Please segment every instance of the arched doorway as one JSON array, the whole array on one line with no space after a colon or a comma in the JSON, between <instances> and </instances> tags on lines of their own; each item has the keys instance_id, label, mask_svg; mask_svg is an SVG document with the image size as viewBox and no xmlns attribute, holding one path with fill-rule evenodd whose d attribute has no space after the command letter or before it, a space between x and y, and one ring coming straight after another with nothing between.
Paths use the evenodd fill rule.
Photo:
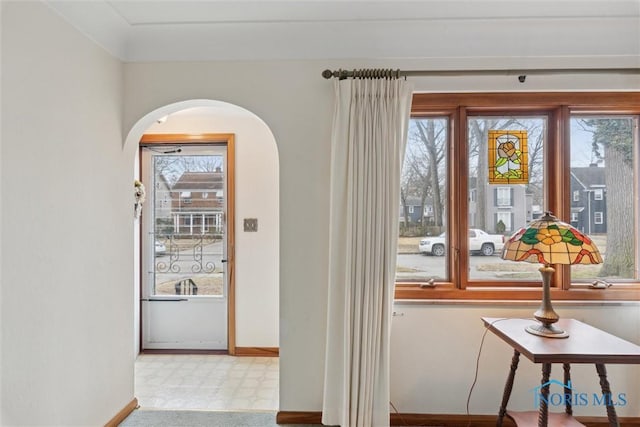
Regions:
<instances>
[{"instance_id":1,"label":"arched doorway","mask_svg":"<svg viewBox=\"0 0 640 427\"><path fill-rule=\"evenodd\" d=\"M234 238L235 267L235 319L229 330L237 354L260 355L278 352L278 319L279 211L278 155L274 137L266 124L252 113L240 107L219 101L205 100L191 100L165 106L149 113L134 125L125 142L125 151L133 157L133 171L136 178L140 176L139 142L145 134L186 135L221 134L234 134L236 153L234 168L235 178L235 206L234 219L237 226ZM144 272L140 260L141 236L138 226L134 238L137 271L134 280L136 325L135 348L139 353L142 316L139 301L143 296L140 291L141 282L140 278ZM245 219L258 227L245 228ZM228 409L256 409L252 408L223 408Z\"/></svg>"}]
</instances>

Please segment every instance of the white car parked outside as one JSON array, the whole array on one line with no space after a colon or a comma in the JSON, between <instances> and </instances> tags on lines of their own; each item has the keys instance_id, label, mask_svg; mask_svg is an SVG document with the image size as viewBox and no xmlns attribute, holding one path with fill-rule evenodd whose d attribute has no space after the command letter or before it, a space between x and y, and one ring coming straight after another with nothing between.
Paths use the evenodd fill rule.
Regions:
<instances>
[{"instance_id":1,"label":"white car parked outside","mask_svg":"<svg viewBox=\"0 0 640 427\"><path fill-rule=\"evenodd\" d=\"M501 251L504 245L504 236L486 233L485 231L478 229L469 229L469 250L473 253L479 253L486 256L490 256L497 252ZM436 256L442 256L445 254L446 242L446 233L443 233L438 236L431 237L427 237L421 240L419 244L419 252L425 254L430 254Z\"/></svg>"}]
</instances>

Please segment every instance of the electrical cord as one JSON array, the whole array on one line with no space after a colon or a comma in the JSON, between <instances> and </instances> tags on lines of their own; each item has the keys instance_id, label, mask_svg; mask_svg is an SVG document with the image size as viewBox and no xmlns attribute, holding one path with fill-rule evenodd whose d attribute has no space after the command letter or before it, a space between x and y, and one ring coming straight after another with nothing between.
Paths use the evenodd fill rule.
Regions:
<instances>
[{"instance_id":1,"label":"electrical cord","mask_svg":"<svg viewBox=\"0 0 640 427\"><path fill-rule=\"evenodd\" d=\"M466 427L470 427L471 425L470 413L469 408L471 396L477 382L479 370L479 364L483 346L485 339L490 327L499 322L504 320L508 320L508 318L501 318L495 320L488 325L485 326L485 330L482 336L476 359L476 364L475 368L474 379L470 387L466 403L466 414L468 422Z\"/></svg>"},{"instance_id":2,"label":"electrical cord","mask_svg":"<svg viewBox=\"0 0 640 427\"><path fill-rule=\"evenodd\" d=\"M469 390L466 402L466 414L468 421L466 427L471 427L471 416L469 408L470 404L470 400L474 389L478 379L479 369L479 365L483 347L486 336L489 331L491 326L501 321L513 319L516 318L498 318L493 321L489 324L485 325L485 329L482 336L477 355L473 382L472 383ZM403 425L408 425L393 403L390 401L389 403L393 409L400 419ZM522 319L525 320L532 320L530 319Z\"/></svg>"},{"instance_id":3,"label":"electrical cord","mask_svg":"<svg viewBox=\"0 0 640 427\"><path fill-rule=\"evenodd\" d=\"M395 406L392 401L389 401L390 406L392 407L395 412L395 414L400 418L400 422L401 420L403 426L407 426L408 425L403 417Z\"/></svg>"}]
</instances>

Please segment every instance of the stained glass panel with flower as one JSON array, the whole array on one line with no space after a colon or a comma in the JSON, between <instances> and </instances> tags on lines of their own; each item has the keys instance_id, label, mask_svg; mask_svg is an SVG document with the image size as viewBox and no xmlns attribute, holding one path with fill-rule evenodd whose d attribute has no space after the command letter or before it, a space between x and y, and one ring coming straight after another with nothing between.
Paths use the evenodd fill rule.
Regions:
<instances>
[{"instance_id":1,"label":"stained glass panel with flower","mask_svg":"<svg viewBox=\"0 0 640 427\"><path fill-rule=\"evenodd\" d=\"M524 184L528 183L529 176L528 165L527 134L527 130L488 130L488 142L489 182L492 184Z\"/></svg>"}]
</instances>

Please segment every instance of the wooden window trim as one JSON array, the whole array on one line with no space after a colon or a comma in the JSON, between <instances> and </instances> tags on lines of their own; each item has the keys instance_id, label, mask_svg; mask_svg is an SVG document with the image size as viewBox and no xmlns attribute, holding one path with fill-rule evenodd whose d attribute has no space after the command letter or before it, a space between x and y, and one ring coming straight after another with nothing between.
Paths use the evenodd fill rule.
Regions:
<instances>
[{"instance_id":1,"label":"wooden window trim","mask_svg":"<svg viewBox=\"0 0 640 427\"><path fill-rule=\"evenodd\" d=\"M545 180L545 196L549 206L559 218L570 220L572 195L570 189L570 145L561 141L569 141L570 133L569 118L576 114L620 114L640 114L640 92L566 92L524 93L507 92L503 93L461 93L413 94L412 117L447 117L449 121L450 140L448 156L447 224L466 224L468 220L467 127L467 117L479 115L547 115L548 129L547 151L561 154L545 160L546 167L551 168ZM468 254L468 241L462 227L448 229L451 249L446 269L453 282L438 282L432 287L420 287L418 283L396 282L395 300L540 300L541 280L519 281L517 287L504 282L469 280L469 257L457 254ZM590 289L586 283L570 283L570 266L556 266L551 294L554 300L607 301L640 301L640 282L620 283L607 289Z\"/></svg>"}]
</instances>

